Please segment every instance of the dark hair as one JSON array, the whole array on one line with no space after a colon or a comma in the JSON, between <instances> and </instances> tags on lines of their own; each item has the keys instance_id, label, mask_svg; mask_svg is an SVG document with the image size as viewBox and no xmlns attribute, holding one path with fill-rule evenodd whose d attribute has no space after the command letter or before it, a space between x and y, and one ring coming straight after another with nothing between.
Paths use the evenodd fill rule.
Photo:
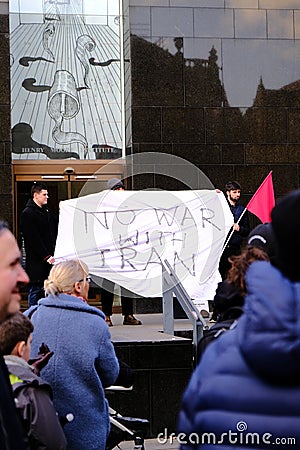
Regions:
<instances>
[{"instance_id":1,"label":"dark hair","mask_svg":"<svg viewBox=\"0 0 300 450\"><path fill-rule=\"evenodd\" d=\"M227 191L236 190L241 190L241 185L236 181L228 181L225 186L225 190Z\"/></svg>"},{"instance_id":2,"label":"dark hair","mask_svg":"<svg viewBox=\"0 0 300 450\"><path fill-rule=\"evenodd\" d=\"M248 268L252 262L259 260L269 261L269 256L261 249L253 246L249 246L244 249L240 255L231 256L229 259L231 266L227 274L227 281L235 286L242 296L246 295L245 275Z\"/></svg>"},{"instance_id":3,"label":"dark hair","mask_svg":"<svg viewBox=\"0 0 300 450\"><path fill-rule=\"evenodd\" d=\"M9 317L0 324L0 351L3 355L7 355L11 354L14 348L18 342L27 341L34 328L32 323L29 318L20 312L17 312Z\"/></svg>"},{"instance_id":4,"label":"dark hair","mask_svg":"<svg viewBox=\"0 0 300 450\"><path fill-rule=\"evenodd\" d=\"M1 220L0 221L0 234L5 230L9 229L8 225L5 221Z\"/></svg>"},{"instance_id":5,"label":"dark hair","mask_svg":"<svg viewBox=\"0 0 300 450\"><path fill-rule=\"evenodd\" d=\"M34 194L35 193L39 193L43 190L47 190L47 186L43 183L38 182L34 182L33 186L31 188L31 198L33 198Z\"/></svg>"}]
</instances>

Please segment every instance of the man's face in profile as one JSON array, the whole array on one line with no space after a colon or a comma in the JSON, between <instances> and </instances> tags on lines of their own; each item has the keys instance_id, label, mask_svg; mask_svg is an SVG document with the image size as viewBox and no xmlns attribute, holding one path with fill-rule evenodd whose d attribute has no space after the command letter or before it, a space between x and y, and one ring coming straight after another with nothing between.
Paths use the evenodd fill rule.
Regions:
<instances>
[{"instance_id":1,"label":"man's face in profile","mask_svg":"<svg viewBox=\"0 0 300 450\"><path fill-rule=\"evenodd\" d=\"M4 320L8 315L16 313L20 308L21 295L19 291L19 285L28 283L29 279L28 276L20 264L20 252L15 238L11 232L7 229L5 229L0 232L0 322Z\"/></svg>"},{"instance_id":2,"label":"man's face in profile","mask_svg":"<svg viewBox=\"0 0 300 450\"><path fill-rule=\"evenodd\" d=\"M232 203L237 203L239 201L241 194L241 193L240 189L235 189L233 190L227 191L227 195L228 201L230 201Z\"/></svg>"},{"instance_id":3,"label":"man's face in profile","mask_svg":"<svg viewBox=\"0 0 300 450\"><path fill-rule=\"evenodd\" d=\"M37 205L41 207L47 204L49 196L48 195L48 191L44 189L43 189L39 192L34 193L34 197L33 198Z\"/></svg>"}]
</instances>

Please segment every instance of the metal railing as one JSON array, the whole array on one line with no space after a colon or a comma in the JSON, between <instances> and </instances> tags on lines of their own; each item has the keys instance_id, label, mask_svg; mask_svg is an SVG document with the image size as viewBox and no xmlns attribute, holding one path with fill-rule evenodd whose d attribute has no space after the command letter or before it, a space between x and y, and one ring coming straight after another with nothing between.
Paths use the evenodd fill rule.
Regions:
<instances>
[{"instance_id":1,"label":"metal railing","mask_svg":"<svg viewBox=\"0 0 300 450\"><path fill-rule=\"evenodd\" d=\"M195 357L197 361L197 350L198 344L203 335L203 329L207 326L201 314L190 298L176 274L167 260L166 259L162 265L162 281L163 315L163 332L169 334L174 335L174 320L173 299L175 295L187 317L191 321L193 328L193 342Z\"/></svg>"}]
</instances>

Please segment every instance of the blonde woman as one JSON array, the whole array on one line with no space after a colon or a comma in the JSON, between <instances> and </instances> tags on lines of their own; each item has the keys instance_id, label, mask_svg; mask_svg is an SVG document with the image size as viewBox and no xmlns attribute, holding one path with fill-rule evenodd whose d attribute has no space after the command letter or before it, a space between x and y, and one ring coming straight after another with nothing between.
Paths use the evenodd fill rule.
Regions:
<instances>
[{"instance_id":1,"label":"blonde woman","mask_svg":"<svg viewBox=\"0 0 300 450\"><path fill-rule=\"evenodd\" d=\"M48 278L44 284L46 298L40 300L38 305L28 310L27 314L34 325L32 348L32 355L36 355L42 342L47 344L54 354L42 373L44 379L50 383L53 389L54 397L54 404L58 414L63 416L69 413L74 414L74 421L66 425L64 429L68 444L68 448L73 450L94 449L104 450L106 441L109 431L109 421L108 408L103 389L115 382L119 371L119 366L111 340L110 333L103 312L87 304L89 285L88 267L82 262L78 260L70 260L55 265L51 270Z\"/></svg>"}]
</instances>

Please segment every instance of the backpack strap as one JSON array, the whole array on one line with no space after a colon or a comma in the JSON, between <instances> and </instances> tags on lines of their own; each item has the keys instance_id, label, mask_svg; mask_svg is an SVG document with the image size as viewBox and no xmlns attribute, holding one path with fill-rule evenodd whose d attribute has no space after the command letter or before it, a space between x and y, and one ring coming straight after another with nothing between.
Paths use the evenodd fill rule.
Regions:
<instances>
[{"instance_id":1,"label":"backpack strap","mask_svg":"<svg viewBox=\"0 0 300 450\"><path fill-rule=\"evenodd\" d=\"M30 307L24 314L30 319L34 313L34 311L35 313L38 307L38 305L34 305Z\"/></svg>"}]
</instances>

